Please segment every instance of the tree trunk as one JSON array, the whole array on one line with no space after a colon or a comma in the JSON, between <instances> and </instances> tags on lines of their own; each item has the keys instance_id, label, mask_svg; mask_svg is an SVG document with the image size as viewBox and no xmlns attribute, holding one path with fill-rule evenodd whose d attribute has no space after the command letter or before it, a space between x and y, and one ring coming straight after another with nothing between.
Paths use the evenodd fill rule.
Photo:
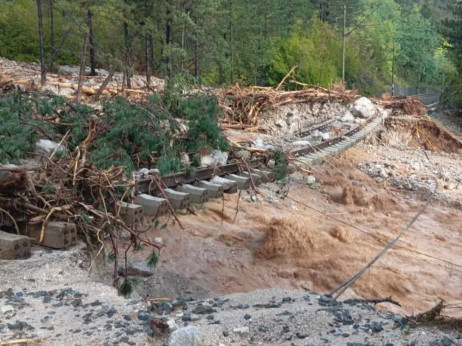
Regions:
<instances>
[{"instance_id":1,"label":"tree trunk","mask_svg":"<svg viewBox=\"0 0 462 346\"><path fill-rule=\"evenodd\" d=\"M166 44L168 48L168 54L166 60L168 75L171 76L172 74L172 53L171 49L172 43L172 16L169 1L167 1L167 12L166 33Z\"/></svg>"},{"instance_id":2,"label":"tree trunk","mask_svg":"<svg viewBox=\"0 0 462 346\"><path fill-rule=\"evenodd\" d=\"M85 72L85 64L87 51L88 41L89 36L87 33L84 38L83 52L82 53L80 69L79 76L78 87L76 97L76 102L80 102Z\"/></svg>"},{"instance_id":3,"label":"tree trunk","mask_svg":"<svg viewBox=\"0 0 462 346\"><path fill-rule=\"evenodd\" d=\"M185 25L184 23L182 28L181 43L181 47L182 51L183 51L184 51L185 43ZM182 53L180 59L181 72L185 71L184 70L184 57L183 52Z\"/></svg>"},{"instance_id":4,"label":"tree trunk","mask_svg":"<svg viewBox=\"0 0 462 346\"><path fill-rule=\"evenodd\" d=\"M54 68L54 64L55 48L54 27L54 15L53 0L49 0L50 21L50 58L49 71L52 72Z\"/></svg>"},{"instance_id":5,"label":"tree trunk","mask_svg":"<svg viewBox=\"0 0 462 346\"><path fill-rule=\"evenodd\" d=\"M145 54L146 74L146 80L148 88L149 89L150 88L151 80L151 68L150 61L151 63L150 52L151 52L150 45L150 39L149 34L145 34Z\"/></svg>"},{"instance_id":6,"label":"tree trunk","mask_svg":"<svg viewBox=\"0 0 462 346\"><path fill-rule=\"evenodd\" d=\"M96 76L99 74L96 72L95 51L93 33L93 27L92 20L93 14L91 10L92 9L88 9L87 15L89 32L90 55L90 67L91 69L90 76Z\"/></svg>"},{"instance_id":7,"label":"tree trunk","mask_svg":"<svg viewBox=\"0 0 462 346\"><path fill-rule=\"evenodd\" d=\"M126 85L128 89L131 89L131 80L130 76L131 60L130 56L131 54L131 41L129 37L128 24L127 22L124 22L124 26L125 46L125 63L126 67L125 69L126 81Z\"/></svg>"},{"instance_id":8,"label":"tree trunk","mask_svg":"<svg viewBox=\"0 0 462 346\"><path fill-rule=\"evenodd\" d=\"M108 75L103 82L95 96L95 101L98 101L100 98L102 94L107 87L109 83L112 79L115 73L115 65L111 66L111 67Z\"/></svg>"},{"instance_id":9,"label":"tree trunk","mask_svg":"<svg viewBox=\"0 0 462 346\"><path fill-rule=\"evenodd\" d=\"M45 62L44 47L43 26L42 4L42 0L37 0L37 11L38 17L39 35L40 49L41 71L41 84L43 87L46 83L46 69Z\"/></svg>"},{"instance_id":10,"label":"tree trunk","mask_svg":"<svg viewBox=\"0 0 462 346\"><path fill-rule=\"evenodd\" d=\"M199 51L199 45L197 37L194 42L194 75L196 79L197 82L200 83L200 70Z\"/></svg>"}]
</instances>

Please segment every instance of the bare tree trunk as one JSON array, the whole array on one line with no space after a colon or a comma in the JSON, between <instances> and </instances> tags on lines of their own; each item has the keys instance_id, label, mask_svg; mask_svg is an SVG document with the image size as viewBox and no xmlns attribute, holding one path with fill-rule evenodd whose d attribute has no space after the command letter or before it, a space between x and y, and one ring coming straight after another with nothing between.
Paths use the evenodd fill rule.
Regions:
<instances>
[{"instance_id":1,"label":"bare tree trunk","mask_svg":"<svg viewBox=\"0 0 462 346\"><path fill-rule=\"evenodd\" d=\"M124 22L124 26L125 44L125 61L126 69L125 67L126 73L125 71L126 79L126 85L128 89L131 89L131 80L130 76L131 60L130 56L131 54L131 41L129 37L128 24L127 22Z\"/></svg>"},{"instance_id":2,"label":"bare tree trunk","mask_svg":"<svg viewBox=\"0 0 462 346\"><path fill-rule=\"evenodd\" d=\"M150 64L151 68L153 67L154 63L154 50L153 35L151 34L149 34L149 38L150 52Z\"/></svg>"},{"instance_id":3,"label":"bare tree trunk","mask_svg":"<svg viewBox=\"0 0 462 346\"><path fill-rule=\"evenodd\" d=\"M167 1L167 12L166 33L166 44L168 47L168 55L166 61L167 65L168 75L171 76L172 74L172 53L171 49L172 43L172 16L169 1Z\"/></svg>"},{"instance_id":4,"label":"bare tree trunk","mask_svg":"<svg viewBox=\"0 0 462 346\"><path fill-rule=\"evenodd\" d=\"M83 52L82 53L80 69L79 76L78 87L76 97L76 102L80 102L81 95L83 84L85 72L85 64L87 51L88 41L88 34L86 34L84 38Z\"/></svg>"},{"instance_id":5,"label":"bare tree trunk","mask_svg":"<svg viewBox=\"0 0 462 346\"><path fill-rule=\"evenodd\" d=\"M107 87L109 83L112 79L115 73L115 65L114 65L112 66L111 67L109 73L105 80L103 82L95 96L95 101L98 101L100 98L102 94Z\"/></svg>"},{"instance_id":6,"label":"bare tree trunk","mask_svg":"<svg viewBox=\"0 0 462 346\"><path fill-rule=\"evenodd\" d=\"M195 72L194 74L197 81L198 82L200 82L200 71L199 52L199 48L198 39L196 38L194 42L194 68Z\"/></svg>"},{"instance_id":7,"label":"bare tree trunk","mask_svg":"<svg viewBox=\"0 0 462 346\"><path fill-rule=\"evenodd\" d=\"M150 45L150 39L149 34L145 34L145 54L146 74L146 80L148 88L150 87L151 79L151 68L150 61L151 63L150 52L151 52Z\"/></svg>"},{"instance_id":8,"label":"bare tree trunk","mask_svg":"<svg viewBox=\"0 0 462 346\"><path fill-rule=\"evenodd\" d=\"M185 25L184 23L182 28L181 43L181 47L182 51L184 51L185 43ZM184 70L184 57L183 52L182 52L180 60L181 72L185 71Z\"/></svg>"},{"instance_id":9,"label":"bare tree trunk","mask_svg":"<svg viewBox=\"0 0 462 346\"><path fill-rule=\"evenodd\" d=\"M45 62L44 47L43 26L42 4L42 0L37 0L37 8L39 32L40 51L41 69L41 84L43 87L46 83L46 69Z\"/></svg>"},{"instance_id":10,"label":"bare tree trunk","mask_svg":"<svg viewBox=\"0 0 462 346\"><path fill-rule=\"evenodd\" d=\"M49 71L52 72L53 70L55 52L55 48L54 27L54 15L53 0L49 0L50 21L50 58Z\"/></svg>"},{"instance_id":11,"label":"bare tree trunk","mask_svg":"<svg viewBox=\"0 0 462 346\"><path fill-rule=\"evenodd\" d=\"M91 69L90 76L96 76L99 74L96 72L95 51L94 43L93 30L93 25L92 20L93 14L91 10L92 9L88 9L87 15L89 32L90 55L90 67Z\"/></svg>"}]
</instances>

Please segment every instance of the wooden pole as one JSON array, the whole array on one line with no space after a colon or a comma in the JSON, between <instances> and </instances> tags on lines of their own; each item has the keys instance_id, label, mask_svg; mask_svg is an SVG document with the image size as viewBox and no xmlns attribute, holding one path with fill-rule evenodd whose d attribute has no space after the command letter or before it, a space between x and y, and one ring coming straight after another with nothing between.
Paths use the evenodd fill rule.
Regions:
<instances>
[{"instance_id":1,"label":"wooden pole","mask_svg":"<svg viewBox=\"0 0 462 346\"><path fill-rule=\"evenodd\" d=\"M41 68L41 84L43 87L46 83L46 67L45 62L44 47L43 26L42 4L42 0L37 0L37 8L39 31L40 52Z\"/></svg>"},{"instance_id":2,"label":"wooden pole","mask_svg":"<svg viewBox=\"0 0 462 346\"><path fill-rule=\"evenodd\" d=\"M87 50L88 43L88 39L89 35L85 34L84 40L83 53L81 58L81 62L79 76L78 87L76 97L76 102L80 102L81 95L82 91L83 83L85 72L85 65Z\"/></svg>"},{"instance_id":3,"label":"wooden pole","mask_svg":"<svg viewBox=\"0 0 462 346\"><path fill-rule=\"evenodd\" d=\"M345 88L345 57L346 49L345 51L346 41L346 5L344 5L344 16L343 29L342 56L342 79L343 85Z\"/></svg>"}]
</instances>

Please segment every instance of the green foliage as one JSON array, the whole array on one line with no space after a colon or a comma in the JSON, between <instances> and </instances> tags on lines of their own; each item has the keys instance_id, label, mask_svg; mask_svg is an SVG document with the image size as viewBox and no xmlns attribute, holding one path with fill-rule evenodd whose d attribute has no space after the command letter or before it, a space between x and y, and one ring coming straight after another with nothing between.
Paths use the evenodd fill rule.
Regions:
<instances>
[{"instance_id":1,"label":"green foliage","mask_svg":"<svg viewBox=\"0 0 462 346\"><path fill-rule=\"evenodd\" d=\"M147 264L148 267L150 268L154 268L158 262L158 255L153 251L148 259Z\"/></svg>"},{"instance_id":2,"label":"green foliage","mask_svg":"<svg viewBox=\"0 0 462 346\"><path fill-rule=\"evenodd\" d=\"M139 278L124 278L123 282L122 283L119 288L119 292L125 297L130 296L130 295L133 291L134 287L142 282L143 281Z\"/></svg>"},{"instance_id":3,"label":"green foliage","mask_svg":"<svg viewBox=\"0 0 462 346\"><path fill-rule=\"evenodd\" d=\"M37 136L35 131L38 124L33 115L31 105L25 97L19 94L13 96L0 98L0 144L0 163L16 163L21 159L25 158L29 152L33 151Z\"/></svg>"},{"instance_id":4,"label":"green foliage","mask_svg":"<svg viewBox=\"0 0 462 346\"><path fill-rule=\"evenodd\" d=\"M275 179L277 180L281 180L285 178L288 174L288 164L287 157L282 151L276 150L273 154L273 159L275 160L275 164L272 170L275 175Z\"/></svg>"}]
</instances>

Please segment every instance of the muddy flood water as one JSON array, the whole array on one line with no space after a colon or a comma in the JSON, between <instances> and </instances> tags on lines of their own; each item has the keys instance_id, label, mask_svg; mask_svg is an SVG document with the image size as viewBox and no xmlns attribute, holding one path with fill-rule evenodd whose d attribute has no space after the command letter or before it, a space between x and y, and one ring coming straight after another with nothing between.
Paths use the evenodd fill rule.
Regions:
<instances>
[{"instance_id":1,"label":"muddy flood water","mask_svg":"<svg viewBox=\"0 0 462 346\"><path fill-rule=\"evenodd\" d=\"M289 197L281 200L274 191L281 187L275 184L268 184L260 188L261 195L256 202L252 201L248 192L243 192L238 204L238 194L226 195L224 201L216 200L194 209L196 215L178 215L185 229L169 221L168 226L151 231L150 237L162 237L167 245L162 252L157 271L172 273L205 290L210 296L249 291L264 288L303 289L326 293L356 273L409 223L425 202L407 200L379 184L356 168L359 157L364 158L365 153L355 147L331 164L314 167L313 173L321 184L318 189L311 188L304 183L302 176L292 175ZM433 307L441 300L456 306L462 304L462 268L452 264L462 264L462 211L433 203L395 246L359 279L341 298L380 298L392 296L402 307L386 303L377 307L399 313L409 315L425 311ZM461 308L447 311L451 315L461 315ZM142 260L147 253L133 254ZM322 214L310 208L318 209Z\"/></svg>"}]
</instances>

